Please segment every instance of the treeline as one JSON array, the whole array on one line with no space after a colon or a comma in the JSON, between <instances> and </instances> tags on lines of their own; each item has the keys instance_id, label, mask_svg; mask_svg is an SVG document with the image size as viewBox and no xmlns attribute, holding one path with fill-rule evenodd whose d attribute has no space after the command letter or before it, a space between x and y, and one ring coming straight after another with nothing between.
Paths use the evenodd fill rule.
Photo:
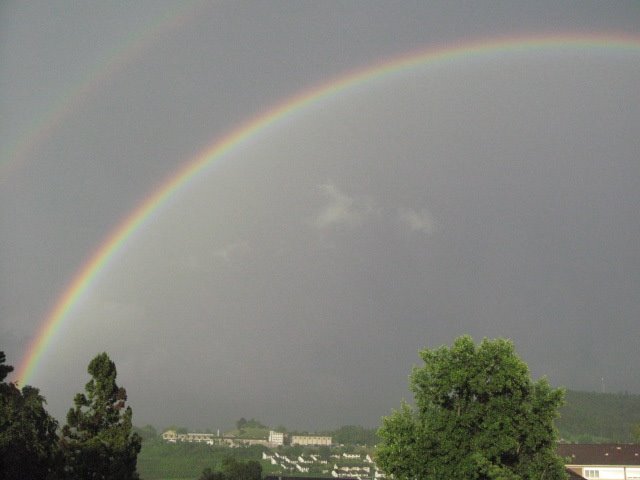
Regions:
<instances>
[{"instance_id":1,"label":"treeline","mask_svg":"<svg viewBox=\"0 0 640 480\"><path fill-rule=\"evenodd\" d=\"M245 462L239 461L232 457L228 456L224 458L219 470L214 470L209 467L205 468L198 480L260 480L262 475L262 466L258 461L250 460Z\"/></svg>"},{"instance_id":2,"label":"treeline","mask_svg":"<svg viewBox=\"0 0 640 480\"><path fill-rule=\"evenodd\" d=\"M333 443L341 445L375 446L379 441L377 432L377 428L367 428L356 425L347 425L332 431L323 432L323 435L331 436Z\"/></svg>"},{"instance_id":3,"label":"treeline","mask_svg":"<svg viewBox=\"0 0 640 480\"><path fill-rule=\"evenodd\" d=\"M136 469L137 456L141 448L141 438L132 431L132 410L126 404L127 397L126 390L116 384L116 368L105 352L97 356L90 362L88 369L91 378L85 387L85 392L76 394L73 401L74 405L67 414L67 423L59 429L58 423L45 409L45 399L34 386L25 386L21 389L14 383L4 381L14 367L5 364L5 353L0 351L0 478L8 480L21 479L70 480L96 478L107 480L134 480L139 478Z\"/></svg>"},{"instance_id":4,"label":"treeline","mask_svg":"<svg viewBox=\"0 0 640 480\"><path fill-rule=\"evenodd\" d=\"M566 390L565 404L560 410L560 416L556 421L556 425L560 433L561 438L567 441L582 443L596 443L617 442L626 443L640 441L640 395L624 393L601 393Z\"/></svg>"}]
</instances>

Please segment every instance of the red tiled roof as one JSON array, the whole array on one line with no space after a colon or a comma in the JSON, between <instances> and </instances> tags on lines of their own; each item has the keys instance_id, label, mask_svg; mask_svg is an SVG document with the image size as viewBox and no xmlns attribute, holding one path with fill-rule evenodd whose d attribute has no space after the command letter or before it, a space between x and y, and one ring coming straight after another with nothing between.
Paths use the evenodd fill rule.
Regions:
<instances>
[{"instance_id":1,"label":"red tiled roof","mask_svg":"<svg viewBox=\"0 0 640 480\"><path fill-rule=\"evenodd\" d=\"M558 444L557 451L560 456L564 458L567 465L619 465L640 466L640 444Z\"/></svg>"}]
</instances>

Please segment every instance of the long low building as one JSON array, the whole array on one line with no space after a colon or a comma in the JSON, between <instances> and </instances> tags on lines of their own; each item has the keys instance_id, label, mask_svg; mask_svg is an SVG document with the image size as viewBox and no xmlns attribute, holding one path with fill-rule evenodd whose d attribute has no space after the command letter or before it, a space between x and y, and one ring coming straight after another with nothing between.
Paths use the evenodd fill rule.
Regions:
<instances>
[{"instance_id":1,"label":"long low building","mask_svg":"<svg viewBox=\"0 0 640 480\"><path fill-rule=\"evenodd\" d=\"M162 438L166 441L173 443L181 442L198 443L206 443L213 446L215 439L218 437L214 434L210 433L178 433L173 430L169 430L162 433Z\"/></svg>"},{"instance_id":2,"label":"long low building","mask_svg":"<svg viewBox=\"0 0 640 480\"><path fill-rule=\"evenodd\" d=\"M332 443L332 437L328 436L320 436L298 435L292 435L290 441L291 445L296 445L319 446L330 446Z\"/></svg>"},{"instance_id":3,"label":"long low building","mask_svg":"<svg viewBox=\"0 0 640 480\"><path fill-rule=\"evenodd\" d=\"M172 443L184 442L189 443L204 443L210 445L226 445L232 447L243 446L262 445L268 447L278 446L271 443L266 439L257 439L217 436L216 434L208 433L178 433L174 430L167 430L162 435L163 440Z\"/></svg>"}]
</instances>

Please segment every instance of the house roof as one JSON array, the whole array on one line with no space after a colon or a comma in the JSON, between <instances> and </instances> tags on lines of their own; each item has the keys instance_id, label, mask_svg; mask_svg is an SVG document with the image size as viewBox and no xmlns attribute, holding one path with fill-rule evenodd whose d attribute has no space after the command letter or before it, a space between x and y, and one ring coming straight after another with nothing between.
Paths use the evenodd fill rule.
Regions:
<instances>
[{"instance_id":1,"label":"house roof","mask_svg":"<svg viewBox=\"0 0 640 480\"><path fill-rule=\"evenodd\" d=\"M621 465L640 466L640 444L558 444L557 452L561 457L566 458L566 465Z\"/></svg>"}]
</instances>

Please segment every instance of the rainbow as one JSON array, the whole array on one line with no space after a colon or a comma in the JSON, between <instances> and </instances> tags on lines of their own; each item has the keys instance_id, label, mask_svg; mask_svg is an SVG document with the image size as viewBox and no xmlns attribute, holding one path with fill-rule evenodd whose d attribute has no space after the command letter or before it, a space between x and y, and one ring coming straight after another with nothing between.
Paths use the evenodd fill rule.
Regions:
<instances>
[{"instance_id":1,"label":"rainbow","mask_svg":"<svg viewBox=\"0 0 640 480\"><path fill-rule=\"evenodd\" d=\"M439 64L492 55L519 54L535 51L551 51L566 48L589 51L616 51L640 53L640 37L619 34L611 35L549 35L474 41L461 45L424 50L393 58L355 71L299 93L236 128L188 161L164 181L113 230L77 272L40 326L22 359L14 379L23 385L30 380L61 327L70 317L78 303L90 291L105 268L135 235L153 220L168 200L189 187L196 177L206 174L214 164L268 127L277 126L293 114L349 89L422 66Z\"/></svg>"}]
</instances>

